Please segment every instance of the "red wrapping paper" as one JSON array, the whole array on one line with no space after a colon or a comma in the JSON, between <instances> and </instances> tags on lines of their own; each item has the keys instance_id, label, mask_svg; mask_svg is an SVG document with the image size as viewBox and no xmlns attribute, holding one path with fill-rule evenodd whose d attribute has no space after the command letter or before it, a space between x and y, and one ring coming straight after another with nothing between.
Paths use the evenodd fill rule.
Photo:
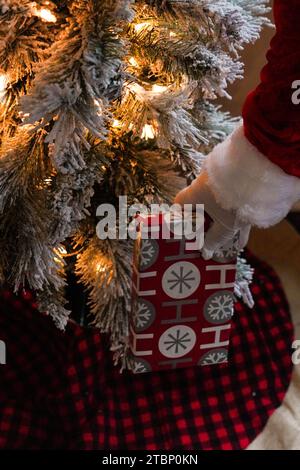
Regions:
<instances>
[{"instance_id":1,"label":"red wrapping paper","mask_svg":"<svg viewBox=\"0 0 300 470\"><path fill-rule=\"evenodd\" d=\"M156 226L156 239L139 237L136 242L133 264L133 296L130 331L131 366L134 373L138 373L194 366L202 366L227 362L231 323L234 307L234 297L233 293L236 270L236 250L234 246L226 250L220 250L212 260L205 261L198 250L187 250L187 244L192 240L178 239L171 235L170 239L162 239L163 228L166 223L166 215L151 216L152 231Z\"/></svg>"}]
</instances>

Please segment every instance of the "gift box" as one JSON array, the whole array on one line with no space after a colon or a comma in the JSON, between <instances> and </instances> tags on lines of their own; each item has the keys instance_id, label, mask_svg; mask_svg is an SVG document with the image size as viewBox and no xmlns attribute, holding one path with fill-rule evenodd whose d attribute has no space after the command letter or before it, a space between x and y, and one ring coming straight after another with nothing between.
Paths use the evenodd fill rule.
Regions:
<instances>
[{"instance_id":1,"label":"gift box","mask_svg":"<svg viewBox=\"0 0 300 470\"><path fill-rule=\"evenodd\" d=\"M194 366L203 366L227 362L231 323L234 309L234 286L236 271L237 250L235 244L226 249L219 250L211 260L205 261L201 256L199 249L190 249L191 241L183 237L177 238L172 232L169 238L163 238L164 229L170 220L168 213L145 217L142 223L147 230L141 230L135 244L133 264L133 293L129 343L131 371L139 373ZM206 218L206 229L208 223Z\"/></svg>"}]
</instances>

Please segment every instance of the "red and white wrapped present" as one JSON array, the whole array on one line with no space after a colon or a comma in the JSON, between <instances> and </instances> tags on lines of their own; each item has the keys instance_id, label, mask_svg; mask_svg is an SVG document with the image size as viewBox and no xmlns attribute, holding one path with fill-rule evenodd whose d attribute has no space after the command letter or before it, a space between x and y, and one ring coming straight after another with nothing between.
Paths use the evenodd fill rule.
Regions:
<instances>
[{"instance_id":1,"label":"red and white wrapped present","mask_svg":"<svg viewBox=\"0 0 300 470\"><path fill-rule=\"evenodd\" d=\"M144 221L151 230L151 238L146 238L141 234L136 241L133 265L133 299L130 332L131 366L133 372L138 373L194 366L202 366L227 362L231 323L234 307L234 286L236 271L236 251L234 247L219 252L212 260L206 261L202 258L199 249L190 249L190 241L184 238L178 239L173 235L168 240L162 237L163 231L169 222L168 214L161 214L154 216L148 216Z\"/></svg>"}]
</instances>

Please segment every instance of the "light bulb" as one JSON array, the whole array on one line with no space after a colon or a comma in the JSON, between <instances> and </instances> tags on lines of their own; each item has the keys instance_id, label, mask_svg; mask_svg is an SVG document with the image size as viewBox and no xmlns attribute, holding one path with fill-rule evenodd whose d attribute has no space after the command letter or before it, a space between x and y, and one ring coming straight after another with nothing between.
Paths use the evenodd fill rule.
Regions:
<instances>
[{"instance_id":1,"label":"light bulb","mask_svg":"<svg viewBox=\"0 0 300 470\"><path fill-rule=\"evenodd\" d=\"M44 185L48 187L49 186L52 184L52 178L50 177L48 177L44 179Z\"/></svg>"},{"instance_id":2,"label":"light bulb","mask_svg":"<svg viewBox=\"0 0 300 470\"><path fill-rule=\"evenodd\" d=\"M104 263L98 263L96 266L96 272L98 273L102 273L106 271L106 267L102 264Z\"/></svg>"},{"instance_id":3,"label":"light bulb","mask_svg":"<svg viewBox=\"0 0 300 470\"><path fill-rule=\"evenodd\" d=\"M96 108L96 113L99 117L100 116L103 114L103 105L101 101L96 99L94 99L94 103L97 109Z\"/></svg>"},{"instance_id":4,"label":"light bulb","mask_svg":"<svg viewBox=\"0 0 300 470\"><path fill-rule=\"evenodd\" d=\"M23 113L21 110L18 114L18 115L20 118L23 123L30 115L29 113Z\"/></svg>"},{"instance_id":5,"label":"light bulb","mask_svg":"<svg viewBox=\"0 0 300 470\"><path fill-rule=\"evenodd\" d=\"M57 265L61 267L62 268L64 268L65 264L65 263L62 259L60 254L58 253L57 252L58 256L54 256L53 259Z\"/></svg>"},{"instance_id":6,"label":"light bulb","mask_svg":"<svg viewBox=\"0 0 300 470\"><path fill-rule=\"evenodd\" d=\"M114 128L118 128L122 127L122 122L120 120L116 119L114 119L112 123L112 127Z\"/></svg>"},{"instance_id":7,"label":"light bulb","mask_svg":"<svg viewBox=\"0 0 300 470\"><path fill-rule=\"evenodd\" d=\"M131 57L129 60L129 62L132 66L137 67L138 65L138 63L134 57Z\"/></svg>"},{"instance_id":8,"label":"light bulb","mask_svg":"<svg viewBox=\"0 0 300 470\"><path fill-rule=\"evenodd\" d=\"M150 124L145 124L142 131L141 138L147 140L154 139L155 137L155 132L154 127Z\"/></svg>"},{"instance_id":9,"label":"light bulb","mask_svg":"<svg viewBox=\"0 0 300 470\"><path fill-rule=\"evenodd\" d=\"M150 26L151 25L147 22L142 22L144 23L139 23L134 25L134 28L137 33L141 31L141 30Z\"/></svg>"},{"instance_id":10,"label":"light bulb","mask_svg":"<svg viewBox=\"0 0 300 470\"><path fill-rule=\"evenodd\" d=\"M62 256L67 255L67 251L65 247L62 245L58 247L58 251Z\"/></svg>"},{"instance_id":11,"label":"light bulb","mask_svg":"<svg viewBox=\"0 0 300 470\"><path fill-rule=\"evenodd\" d=\"M8 81L6 75L2 74L0 74L0 92L1 92L5 91L7 84Z\"/></svg>"},{"instance_id":12,"label":"light bulb","mask_svg":"<svg viewBox=\"0 0 300 470\"><path fill-rule=\"evenodd\" d=\"M153 92L158 94L167 91L168 87L166 86L154 84L152 88L152 90Z\"/></svg>"},{"instance_id":13,"label":"light bulb","mask_svg":"<svg viewBox=\"0 0 300 470\"><path fill-rule=\"evenodd\" d=\"M6 94L6 89L8 81L7 76L3 74L0 74L0 102L2 101Z\"/></svg>"},{"instance_id":14,"label":"light bulb","mask_svg":"<svg viewBox=\"0 0 300 470\"><path fill-rule=\"evenodd\" d=\"M38 17L40 17L43 21L55 23L57 20L55 16L49 9L43 8L41 9L33 8L33 14Z\"/></svg>"}]
</instances>

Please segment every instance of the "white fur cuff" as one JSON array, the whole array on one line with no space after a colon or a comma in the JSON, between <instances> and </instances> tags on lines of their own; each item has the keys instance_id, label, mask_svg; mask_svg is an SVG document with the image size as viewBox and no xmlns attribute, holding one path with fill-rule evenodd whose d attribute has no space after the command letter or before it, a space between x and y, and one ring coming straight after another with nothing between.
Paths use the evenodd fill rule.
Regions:
<instances>
[{"instance_id":1,"label":"white fur cuff","mask_svg":"<svg viewBox=\"0 0 300 470\"><path fill-rule=\"evenodd\" d=\"M274 164L254 147L244 135L244 130L242 125L221 144L215 147L213 151L208 156L205 162L205 168L209 176L209 183L219 204L225 209L237 210L237 216L247 223L261 227L268 227L275 224L284 218L290 210L294 203L300 200L300 178L286 174L281 168Z\"/></svg>"}]
</instances>

